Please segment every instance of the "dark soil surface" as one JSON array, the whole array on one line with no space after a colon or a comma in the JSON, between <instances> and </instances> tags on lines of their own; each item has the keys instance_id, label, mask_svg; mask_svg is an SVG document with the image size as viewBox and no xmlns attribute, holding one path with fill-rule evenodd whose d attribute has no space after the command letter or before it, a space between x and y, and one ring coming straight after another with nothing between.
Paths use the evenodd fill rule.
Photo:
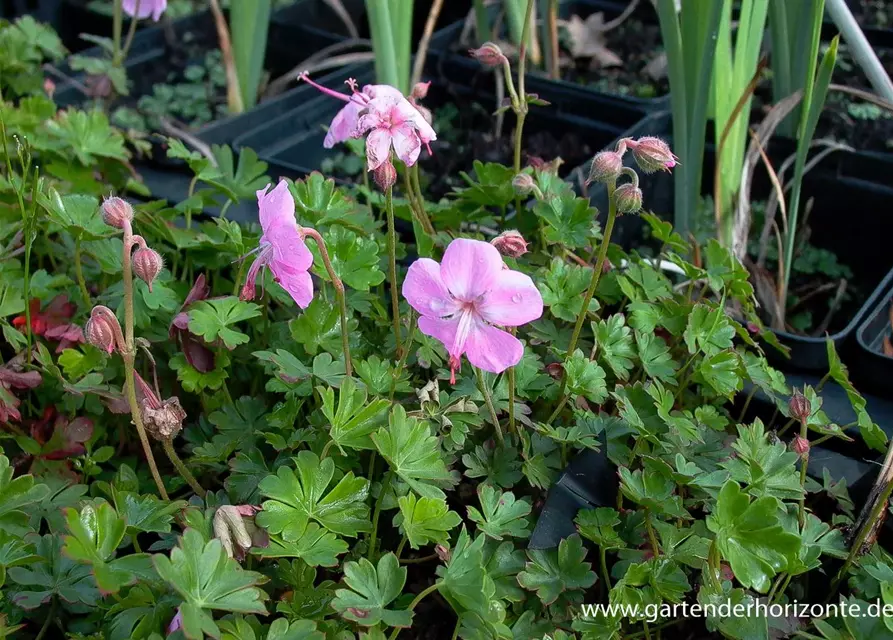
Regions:
<instances>
[{"instance_id":1,"label":"dark soil surface","mask_svg":"<svg viewBox=\"0 0 893 640\"><path fill-rule=\"evenodd\" d=\"M830 91L826 103L825 110L819 121L816 133L817 138L829 137L848 144L857 150L889 153L893 152L893 114L851 95L837 91ZM834 83L874 93L873 89L867 78L842 45L833 77ZM875 50L887 73L893 75L893 50L876 46Z\"/></svg>"},{"instance_id":2,"label":"dark soil surface","mask_svg":"<svg viewBox=\"0 0 893 640\"><path fill-rule=\"evenodd\" d=\"M862 27L887 28L893 28L893 3L888 0L848 0L848 4L854 16Z\"/></svg>"}]
</instances>

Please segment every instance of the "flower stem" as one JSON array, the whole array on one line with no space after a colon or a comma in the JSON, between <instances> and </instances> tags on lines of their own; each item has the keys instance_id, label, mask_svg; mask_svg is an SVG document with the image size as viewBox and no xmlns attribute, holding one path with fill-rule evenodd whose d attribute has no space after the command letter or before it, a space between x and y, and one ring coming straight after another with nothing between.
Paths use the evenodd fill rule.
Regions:
<instances>
[{"instance_id":1,"label":"flower stem","mask_svg":"<svg viewBox=\"0 0 893 640\"><path fill-rule=\"evenodd\" d=\"M388 243L390 288L392 313L392 322L394 334L396 354L399 356L401 352L399 310L398 287L396 265L396 235L394 223L393 200L393 188L389 187L386 192L387 237Z\"/></svg>"},{"instance_id":2,"label":"flower stem","mask_svg":"<svg viewBox=\"0 0 893 640\"><path fill-rule=\"evenodd\" d=\"M140 4L142 0L136 0L134 11L134 14L131 18L128 32L124 46L120 54L120 63L122 64L126 62L127 56L132 45L139 19L138 19Z\"/></svg>"},{"instance_id":3,"label":"flower stem","mask_svg":"<svg viewBox=\"0 0 893 640\"><path fill-rule=\"evenodd\" d=\"M646 529L649 540L654 556L658 557L660 553L660 550L652 524L650 510L646 509L644 522L645 522Z\"/></svg>"},{"instance_id":4,"label":"flower stem","mask_svg":"<svg viewBox=\"0 0 893 640\"><path fill-rule=\"evenodd\" d=\"M335 289L339 304L341 331L345 370L347 376L352 377L352 365L349 346L349 331L345 289L342 281L335 272L324 241L319 232L311 228L301 228L304 235L313 238L319 249L326 270Z\"/></svg>"},{"instance_id":5,"label":"flower stem","mask_svg":"<svg viewBox=\"0 0 893 640\"><path fill-rule=\"evenodd\" d=\"M129 220L124 220L124 229L122 263L124 298L125 330L125 349L121 352L125 367L125 380L126 394L134 424L137 430L150 470L158 489L159 493L164 500L169 500L166 490L158 470L147 434L142 420L140 408L136 397L134 369L135 350L134 343L134 306L131 252L134 244L131 224Z\"/></svg>"},{"instance_id":6,"label":"flower stem","mask_svg":"<svg viewBox=\"0 0 893 640\"><path fill-rule=\"evenodd\" d=\"M807 422L806 418L801 420L800 438L807 442L806 450L801 455L800 481L801 493L799 504L799 523L801 530L805 527L805 509L806 491L805 486L809 457L808 433Z\"/></svg>"},{"instance_id":7,"label":"flower stem","mask_svg":"<svg viewBox=\"0 0 893 640\"><path fill-rule=\"evenodd\" d=\"M58 606L58 600L54 594L51 598L51 602L50 609L47 615L47 617L38 634L35 638L35 640L43 640L47 633L51 625L56 618L56 614Z\"/></svg>"},{"instance_id":8,"label":"flower stem","mask_svg":"<svg viewBox=\"0 0 893 640\"><path fill-rule=\"evenodd\" d=\"M393 401L397 386L412 347L415 334L416 324L414 314L410 310L408 336L402 355L393 374L390 391L389 400Z\"/></svg>"},{"instance_id":9,"label":"flower stem","mask_svg":"<svg viewBox=\"0 0 893 640\"><path fill-rule=\"evenodd\" d=\"M408 540L407 536L404 535L401 540L395 553L396 556L399 560L402 553Z\"/></svg>"},{"instance_id":10,"label":"flower stem","mask_svg":"<svg viewBox=\"0 0 893 640\"><path fill-rule=\"evenodd\" d=\"M588 309L601 277L617 213L614 195L615 189L615 182L608 183L609 205L608 219L589 287L584 298L582 308L578 316L568 348L565 365L567 365L574 352L585 320L588 314Z\"/></svg>"},{"instance_id":11,"label":"flower stem","mask_svg":"<svg viewBox=\"0 0 893 640\"><path fill-rule=\"evenodd\" d=\"M885 482L884 487L871 509L869 515L863 522L855 538L845 561L832 582L828 597L825 602L829 602L837 592L840 583L845 577L851 566L859 555L869 535L874 529L881 515L887 507L893 488L893 474L887 472L884 478ZM886 462L882 471L882 476L888 468ZM889 461L892 451L888 451L887 457ZM890 446L893 450L893 441Z\"/></svg>"},{"instance_id":12,"label":"flower stem","mask_svg":"<svg viewBox=\"0 0 893 640\"><path fill-rule=\"evenodd\" d=\"M123 18L123 0L114 0L113 11L113 66L120 66L121 62L121 41Z\"/></svg>"},{"instance_id":13,"label":"flower stem","mask_svg":"<svg viewBox=\"0 0 893 640\"><path fill-rule=\"evenodd\" d=\"M478 367L473 367L476 374L479 387L491 416L495 429L498 441L499 441L500 445L504 444L504 440L498 417L494 407L489 389L484 379L482 371Z\"/></svg>"},{"instance_id":14,"label":"flower stem","mask_svg":"<svg viewBox=\"0 0 893 640\"><path fill-rule=\"evenodd\" d=\"M372 526L372 531L369 539L368 558L371 562L375 556L375 552L377 537L378 524L385 496L390 487L393 477L393 471L389 469L382 482L379 496L373 513Z\"/></svg>"},{"instance_id":15,"label":"flower stem","mask_svg":"<svg viewBox=\"0 0 893 640\"><path fill-rule=\"evenodd\" d=\"M198 482L179 457L174 448L172 439L166 437L162 442L163 447L168 457L181 476L199 497L204 498L206 494L205 490Z\"/></svg>"},{"instance_id":16,"label":"flower stem","mask_svg":"<svg viewBox=\"0 0 893 640\"><path fill-rule=\"evenodd\" d=\"M610 575L607 566L606 553L606 549L600 546L599 549L600 565L603 583L607 594L612 589Z\"/></svg>"},{"instance_id":17,"label":"flower stem","mask_svg":"<svg viewBox=\"0 0 893 640\"><path fill-rule=\"evenodd\" d=\"M418 163L412 166L412 184L415 194L415 198L417 202L419 221L426 233L433 238L436 234L433 224L427 214L424 207L425 200L421 190Z\"/></svg>"},{"instance_id":18,"label":"flower stem","mask_svg":"<svg viewBox=\"0 0 893 640\"><path fill-rule=\"evenodd\" d=\"M81 242L80 237L75 239L74 252L75 272L79 287L84 303L87 308L91 307L91 301L89 293L83 273L82 265Z\"/></svg>"},{"instance_id":19,"label":"flower stem","mask_svg":"<svg viewBox=\"0 0 893 640\"><path fill-rule=\"evenodd\" d=\"M440 582L436 582L418 594L410 603L408 607L408 611L413 611L416 606L427 596L440 588ZM395 627L387 640L395 640L401 631L401 627Z\"/></svg>"}]
</instances>

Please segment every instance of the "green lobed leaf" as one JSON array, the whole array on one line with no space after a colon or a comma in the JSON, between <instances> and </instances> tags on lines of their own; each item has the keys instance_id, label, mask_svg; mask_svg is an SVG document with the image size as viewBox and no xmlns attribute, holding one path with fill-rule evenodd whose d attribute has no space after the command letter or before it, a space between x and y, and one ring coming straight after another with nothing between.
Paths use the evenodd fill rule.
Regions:
<instances>
[{"instance_id":1,"label":"green lobed leaf","mask_svg":"<svg viewBox=\"0 0 893 640\"><path fill-rule=\"evenodd\" d=\"M354 537L363 532L372 531L367 500L370 484L363 478L356 478L351 471L345 474L335 486L329 490L335 471L334 461L330 458L322 460L312 452L303 450L294 458L296 472L285 466L279 466L276 475L267 476L259 484L260 493L269 499L263 503L263 510L255 516L257 524L287 541L296 541L303 535L310 521L317 522L330 531L343 536Z\"/></svg>"}]
</instances>

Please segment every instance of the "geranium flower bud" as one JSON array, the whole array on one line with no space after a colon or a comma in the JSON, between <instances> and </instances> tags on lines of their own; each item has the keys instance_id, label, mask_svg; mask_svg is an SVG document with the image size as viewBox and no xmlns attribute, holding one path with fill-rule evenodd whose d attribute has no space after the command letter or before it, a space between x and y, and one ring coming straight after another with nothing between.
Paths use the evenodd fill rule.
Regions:
<instances>
[{"instance_id":1,"label":"geranium flower bud","mask_svg":"<svg viewBox=\"0 0 893 640\"><path fill-rule=\"evenodd\" d=\"M629 139L625 141L640 168L646 173L652 173L656 171L669 171L678 163L678 159L672 152L666 142L656 137L647 136L636 140Z\"/></svg>"},{"instance_id":2,"label":"geranium flower bud","mask_svg":"<svg viewBox=\"0 0 893 640\"><path fill-rule=\"evenodd\" d=\"M619 176L623 167L623 163L621 155L614 151L602 151L594 156L586 183L587 185L593 182L606 183L616 180Z\"/></svg>"},{"instance_id":3,"label":"geranium flower bud","mask_svg":"<svg viewBox=\"0 0 893 640\"><path fill-rule=\"evenodd\" d=\"M397 172L392 162L389 161L382 164L373 171L375 181L382 191L386 191L395 185L397 177Z\"/></svg>"},{"instance_id":4,"label":"geranium flower bud","mask_svg":"<svg viewBox=\"0 0 893 640\"><path fill-rule=\"evenodd\" d=\"M508 60L498 45L492 42L487 42L477 49L470 49L469 54L483 65L487 67L498 67L506 64Z\"/></svg>"},{"instance_id":5,"label":"geranium flower bud","mask_svg":"<svg viewBox=\"0 0 893 640\"><path fill-rule=\"evenodd\" d=\"M431 82L420 82L416 83L412 89L410 96L410 100L419 100L423 99L427 96Z\"/></svg>"},{"instance_id":6,"label":"geranium flower bud","mask_svg":"<svg viewBox=\"0 0 893 640\"><path fill-rule=\"evenodd\" d=\"M513 178L512 183L516 195L524 197L534 193L538 199L542 199L542 193L532 176L527 173L520 173Z\"/></svg>"},{"instance_id":7,"label":"geranium flower bud","mask_svg":"<svg viewBox=\"0 0 893 640\"><path fill-rule=\"evenodd\" d=\"M133 221L134 212L132 206L124 199L117 197L109 197L103 201L101 208L102 216L105 223L119 229L124 229L124 221Z\"/></svg>"},{"instance_id":8,"label":"geranium flower bud","mask_svg":"<svg viewBox=\"0 0 893 640\"><path fill-rule=\"evenodd\" d=\"M796 453L802 458L808 454L810 449L810 444L807 438L803 438L798 435L794 439L792 443L792 450Z\"/></svg>"},{"instance_id":9,"label":"geranium flower bud","mask_svg":"<svg viewBox=\"0 0 893 640\"><path fill-rule=\"evenodd\" d=\"M92 310L84 330L86 341L90 344L111 354L123 343L123 337L120 325L115 314L107 307L98 304Z\"/></svg>"},{"instance_id":10,"label":"geranium flower bud","mask_svg":"<svg viewBox=\"0 0 893 640\"><path fill-rule=\"evenodd\" d=\"M642 208L642 192L638 187L631 183L626 183L616 188L614 195L617 211L622 214L630 214L637 213Z\"/></svg>"},{"instance_id":11,"label":"geranium flower bud","mask_svg":"<svg viewBox=\"0 0 893 640\"><path fill-rule=\"evenodd\" d=\"M790 399L788 407L792 418L794 418L800 421L804 421L808 419L811 413L811 408L808 400L800 391L795 389L793 394Z\"/></svg>"},{"instance_id":12,"label":"geranium flower bud","mask_svg":"<svg viewBox=\"0 0 893 640\"><path fill-rule=\"evenodd\" d=\"M451 559L451 551L443 545L439 544L435 546L435 551L438 557L441 561L445 563L449 563Z\"/></svg>"},{"instance_id":13,"label":"geranium flower bud","mask_svg":"<svg viewBox=\"0 0 893 640\"><path fill-rule=\"evenodd\" d=\"M115 350L115 338L113 329L106 318L102 316L89 318L85 326L85 336L88 343L110 354Z\"/></svg>"},{"instance_id":14,"label":"geranium flower bud","mask_svg":"<svg viewBox=\"0 0 893 640\"><path fill-rule=\"evenodd\" d=\"M521 234L516 230L509 230L504 232L492 240L491 243L504 256L516 258L526 253L528 244Z\"/></svg>"},{"instance_id":15,"label":"geranium flower bud","mask_svg":"<svg viewBox=\"0 0 893 640\"><path fill-rule=\"evenodd\" d=\"M555 379L559 380L563 377L564 369L562 363L554 362L546 365L546 373Z\"/></svg>"},{"instance_id":16,"label":"geranium flower bud","mask_svg":"<svg viewBox=\"0 0 893 640\"><path fill-rule=\"evenodd\" d=\"M152 283L161 271L163 264L163 260L159 253L149 247L139 249L132 255L133 271L141 280L147 283L150 293L152 290Z\"/></svg>"}]
</instances>

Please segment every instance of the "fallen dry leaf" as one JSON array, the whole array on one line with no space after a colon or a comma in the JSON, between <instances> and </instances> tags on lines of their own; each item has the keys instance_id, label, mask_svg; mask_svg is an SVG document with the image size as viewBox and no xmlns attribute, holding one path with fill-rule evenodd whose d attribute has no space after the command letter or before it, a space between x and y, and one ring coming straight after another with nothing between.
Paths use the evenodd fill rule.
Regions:
<instances>
[{"instance_id":1,"label":"fallen dry leaf","mask_svg":"<svg viewBox=\"0 0 893 640\"><path fill-rule=\"evenodd\" d=\"M618 55L608 48L605 37L605 27L604 14L599 11L588 16L585 21L576 15L561 24L567 29L570 39L570 53L575 58L593 58L600 67L620 66L622 62Z\"/></svg>"}]
</instances>

